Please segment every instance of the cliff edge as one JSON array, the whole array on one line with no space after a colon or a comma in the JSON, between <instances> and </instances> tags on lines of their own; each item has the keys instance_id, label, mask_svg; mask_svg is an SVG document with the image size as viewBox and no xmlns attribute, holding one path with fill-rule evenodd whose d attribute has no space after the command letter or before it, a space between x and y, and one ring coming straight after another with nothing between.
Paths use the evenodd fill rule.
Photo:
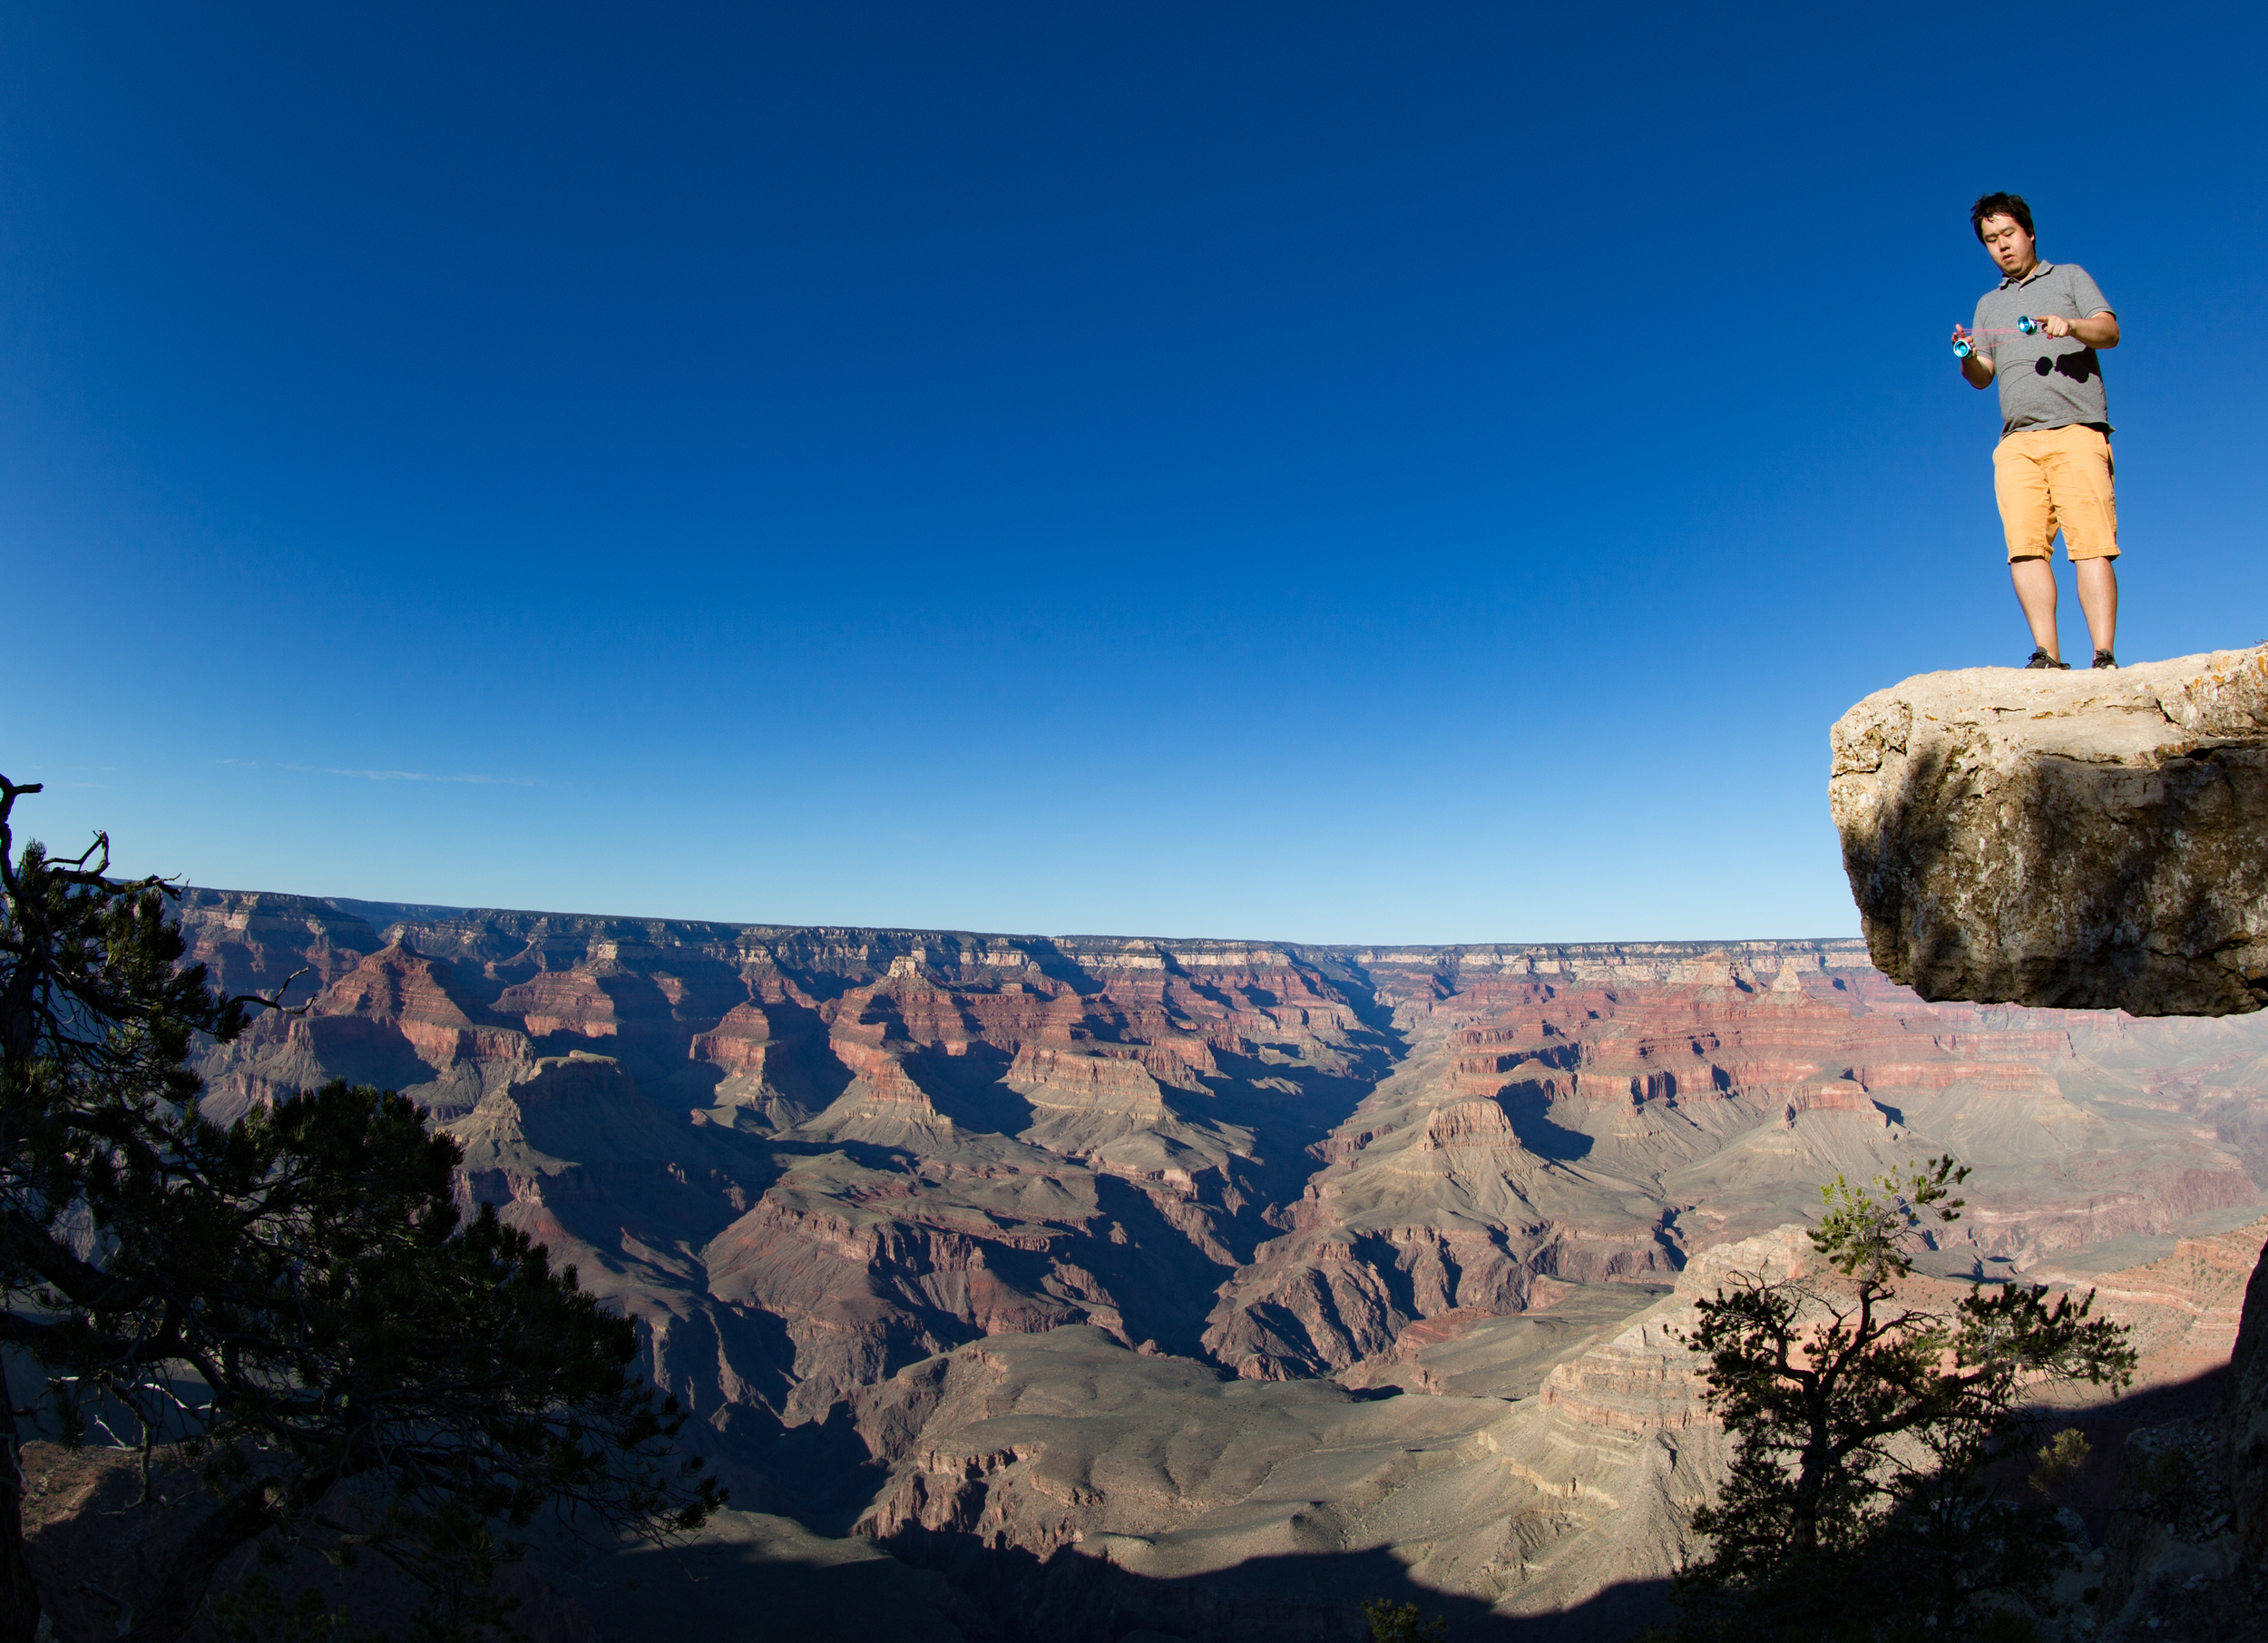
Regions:
<instances>
[{"instance_id":1,"label":"cliff edge","mask_svg":"<svg viewBox=\"0 0 2268 1643\"><path fill-rule=\"evenodd\" d=\"M1833 726L1830 803L1873 963L1927 999L2122 1010L2135 1015L2226 1015L2268 1005L2268 645L2097 672L1978 668L1917 676L1863 699Z\"/></svg>"},{"instance_id":2,"label":"cliff edge","mask_svg":"<svg viewBox=\"0 0 2268 1643\"><path fill-rule=\"evenodd\" d=\"M2100 672L1973 669L1918 676L1864 699L1833 726L1830 803L1873 963L1927 999L2126 1011L2134 1015L2228 1015L2268 1006L2268 645ZM2087 1594L2105 1640L2176 1635L2203 1643L2261 1643L2268 1629L2268 1250L2248 1284L2222 1412L2134 1430L2123 1444L2121 1496L2101 1587Z\"/></svg>"}]
</instances>

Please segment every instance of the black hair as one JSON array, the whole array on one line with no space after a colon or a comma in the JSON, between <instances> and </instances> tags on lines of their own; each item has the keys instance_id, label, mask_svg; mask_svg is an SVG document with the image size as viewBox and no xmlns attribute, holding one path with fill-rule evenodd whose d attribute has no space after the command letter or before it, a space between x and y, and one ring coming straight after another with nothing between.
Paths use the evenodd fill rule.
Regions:
<instances>
[{"instance_id":1,"label":"black hair","mask_svg":"<svg viewBox=\"0 0 2268 1643\"><path fill-rule=\"evenodd\" d=\"M2020 195L2006 192L1989 192L1977 200L1970 210L1972 229L1982 242L1982 223L1989 216L2002 215L2012 218L2029 238L2037 238L2029 206Z\"/></svg>"}]
</instances>

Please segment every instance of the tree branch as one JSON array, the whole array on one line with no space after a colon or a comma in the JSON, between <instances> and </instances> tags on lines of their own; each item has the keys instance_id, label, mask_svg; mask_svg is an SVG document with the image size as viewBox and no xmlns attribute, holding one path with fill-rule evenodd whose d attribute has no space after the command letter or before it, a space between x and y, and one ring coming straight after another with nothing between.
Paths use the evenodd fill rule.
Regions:
<instances>
[{"instance_id":1,"label":"tree branch","mask_svg":"<svg viewBox=\"0 0 2268 1643\"><path fill-rule=\"evenodd\" d=\"M193 1531L170 1565L163 1586L147 1611L121 1635L124 1643L175 1643L191 1626L220 1564L236 1549L283 1521L286 1487L281 1479L262 1476L225 1499L221 1508Z\"/></svg>"}]
</instances>

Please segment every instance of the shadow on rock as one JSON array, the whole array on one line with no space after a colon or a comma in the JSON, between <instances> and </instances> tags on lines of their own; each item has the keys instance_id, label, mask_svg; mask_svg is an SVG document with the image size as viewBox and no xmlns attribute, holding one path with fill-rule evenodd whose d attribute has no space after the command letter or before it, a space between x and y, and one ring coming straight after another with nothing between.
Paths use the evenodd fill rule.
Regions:
<instances>
[{"instance_id":1,"label":"shadow on rock","mask_svg":"<svg viewBox=\"0 0 2268 1643\"><path fill-rule=\"evenodd\" d=\"M1271 1555L1187 1577L1164 1579L1135 1573L1110 1561L1106 1549L1065 1545L1045 1559L1022 1549L991 1547L981 1534L919 1531L894 1539L890 1549L906 1561L948 1577L1010 1643L1049 1643L1071 1637L1114 1640L1139 1631L1200 1643L1304 1643L1318 1639L1366 1643L1371 1634L1360 1605L1370 1598L1416 1605L1423 1616L1445 1619L1451 1639L1503 1639L1507 1643L1603 1643L1623 1638L1667 1614L1667 1581L1631 1582L1608 1588L1571 1609L1528 1617L1504 1617L1476 1598L1433 1591L1411 1580L1407 1568L1386 1549Z\"/></svg>"},{"instance_id":2,"label":"shadow on rock","mask_svg":"<svg viewBox=\"0 0 2268 1643\"><path fill-rule=\"evenodd\" d=\"M1927 999L2206 1017L2250 1012L2268 1002L2268 943L2259 934L2268 899L2268 861L2257 846L2268 825L2268 744L2261 716L2268 688L2268 650L2189 658L2096 677L1986 668L1921 676L1863 700L1834 726L1830 801L1873 963Z\"/></svg>"}]
</instances>

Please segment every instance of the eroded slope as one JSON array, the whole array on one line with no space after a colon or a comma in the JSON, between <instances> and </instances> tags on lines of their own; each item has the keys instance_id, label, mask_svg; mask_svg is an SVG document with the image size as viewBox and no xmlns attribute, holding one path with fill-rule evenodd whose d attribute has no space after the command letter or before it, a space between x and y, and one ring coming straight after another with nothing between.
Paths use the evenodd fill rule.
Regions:
<instances>
[{"instance_id":1,"label":"eroded slope","mask_svg":"<svg viewBox=\"0 0 2268 1643\"><path fill-rule=\"evenodd\" d=\"M1866 967L1856 942L1390 950L757 927L398 907L200 892L186 909L194 948L236 990L310 968L320 993L304 1017L268 1017L206 1065L219 1114L338 1075L408 1090L466 1144L463 1189L536 1234L643 1325L650 1373L708 1423L737 1501L957 1559L973 1546L1085 1582L1104 1564L1158 1599L1160 1623L1237 1587L1239 1625L1314 1610L1295 1589L1316 1556L1352 1580L1395 1569L1479 1615L1558 1612L1656 1566L1714 1452L1663 1331L1699 1257L1802 1218L1823 1180L1949 1149L1978 1166L1971 1212L1932 1264L1945 1276L2020 1273L2253 1218L2268 1149L2268 1019L2136 1022L2115 1015L1922 1003Z\"/></svg>"}]
</instances>

